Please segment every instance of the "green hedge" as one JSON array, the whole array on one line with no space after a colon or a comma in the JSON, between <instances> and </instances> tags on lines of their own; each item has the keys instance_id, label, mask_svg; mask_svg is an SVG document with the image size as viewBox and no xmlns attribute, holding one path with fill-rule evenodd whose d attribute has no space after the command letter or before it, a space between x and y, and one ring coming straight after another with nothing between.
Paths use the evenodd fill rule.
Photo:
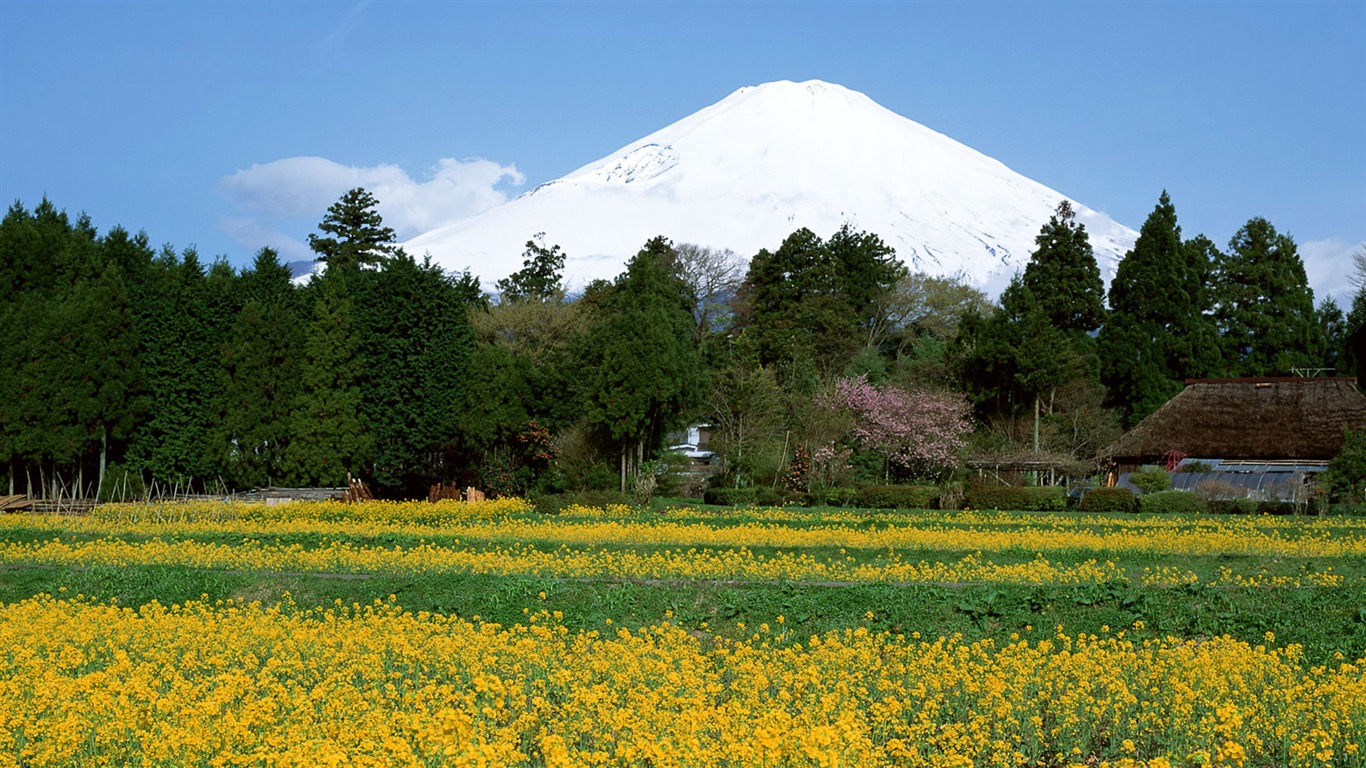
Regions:
<instances>
[{"instance_id":1,"label":"green hedge","mask_svg":"<svg viewBox=\"0 0 1366 768\"><path fill-rule=\"evenodd\" d=\"M1078 509L1085 512L1119 512L1132 513L1139 509L1133 493L1126 488L1107 487L1090 489L1081 498Z\"/></svg>"},{"instance_id":2,"label":"green hedge","mask_svg":"<svg viewBox=\"0 0 1366 768\"><path fill-rule=\"evenodd\" d=\"M703 499L705 504L729 506L776 506L783 502L783 496L774 489L766 487L751 487L739 488L721 487L705 489Z\"/></svg>"},{"instance_id":3,"label":"green hedge","mask_svg":"<svg viewBox=\"0 0 1366 768\"><path fill-rule=\"evenodd\" d=\"M1172 490L1146 494L1139 497L1139 508L1141 512L1148 513L1171 514L1197 514L1204 511L1203 504L1195 494L1187 491Z\"/></svg>"},{"instance_id":4,"label":"green hedge","mask_svg":"<svg viewBox=\"0 0 1366 768\"><path fill-rule=\"evenodd\" d=\"M871 509L932 509L938 506L939 489L933 486L901 485L870 486L860 489L854 499L854 504L859 507Z\"/></svg>"},{"instance_id":5,"label":"green hedge","mask_svg":"<svg viewBox=\"0 0 1366 768\"><path fill-rule=\"evenodd\" d=\"M1065 489L1055 486L1041 487L981 487L970 490L966 495L965 502L969 508L983 510L987 509L1029 511L1058 511L1066 509L1066 496Z\"/></svg>"},{"instance_id":6,"label":"green hedge","mask_svg":"<svg viewBox=\"0 0 1366 768\"><path fill-rule=\"evenodd\" d=\"M1280 515L1295 514L1297 510L1294 503L1278 501L1261 501L1245 498L1227 499L1210 500L1206 502L1206 510L1213 514L1267 514Z\"/></svg>"}]
</instances>

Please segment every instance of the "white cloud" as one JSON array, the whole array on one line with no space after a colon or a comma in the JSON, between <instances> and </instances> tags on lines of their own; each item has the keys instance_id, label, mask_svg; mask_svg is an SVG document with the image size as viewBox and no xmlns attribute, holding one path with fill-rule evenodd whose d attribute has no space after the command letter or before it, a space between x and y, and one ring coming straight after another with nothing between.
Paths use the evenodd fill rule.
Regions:
<instances>
[{"instance_id":1,"label":"white cloud","mask_svg":"<svg viewBox=\"0 0 1366 768\"><path fill-rule=\"evenodd\" d=\"M220 183L229 200L248 215L224 219L221 225L225 232L253 250L269 245L292 257L308 232L314 231L329 207L348 190L363 186L379 200L378 209L386 224L394 229L399 241L476 214L507 201L507 187L522 186L526 178L513 166L482 159L457 160L446 158L439 160L425 180L414 179L398 166L389 164L367 167L348 166L320 157L292 157L250 167L223 178ZM306 228L296 235L284 234L301 226Z\"/></svg>"},{"instance_id":2,"label":"white cloud","mask_svg":"<svg viewBox=\"0 0 1366 768\"><path fill-rule=\"evenodd\" d=\"M1331 294L1344 310L1349 307L1355 291L1349 280L1353 271L1351 255L1358 249L1366 248L1366 242L1350 243L1341 238L1331 238L1326 240L1312 241L1298 244L1297 249L1304 262L1309 283L1314 293L1316 304Z\"/></svg>"}]
</instances>

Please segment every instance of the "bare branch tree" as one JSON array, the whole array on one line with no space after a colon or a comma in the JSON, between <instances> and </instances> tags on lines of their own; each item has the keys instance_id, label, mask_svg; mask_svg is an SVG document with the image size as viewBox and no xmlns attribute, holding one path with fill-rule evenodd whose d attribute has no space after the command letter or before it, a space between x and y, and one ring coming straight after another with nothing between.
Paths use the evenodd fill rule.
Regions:
<instances>
[{"instance_id":1,"label":"bare branch tree","mask_svg":"<svg viewBox=\"0 0 1366 768\"><path fill-rule=\"evenodd\" d=\"M721 250L689 243L675 245L676 258L675 268L678 275L689 287L694 298L695 338L699 339L715 329L728 316L730 303L744 277L747 265L745 260L730 249Z\"/></svg>"}]
</instances>

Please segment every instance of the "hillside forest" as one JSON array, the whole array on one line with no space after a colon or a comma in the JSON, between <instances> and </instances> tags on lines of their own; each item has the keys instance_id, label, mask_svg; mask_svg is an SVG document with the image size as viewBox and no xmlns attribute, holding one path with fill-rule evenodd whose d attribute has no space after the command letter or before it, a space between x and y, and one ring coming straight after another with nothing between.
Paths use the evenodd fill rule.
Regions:
<instances>
[{"instance_id":1,"label":"hillside forest","mask_svg":"<svg viewBox=\"0 0 1366 768\"><path fill-rule=\"evenodd\" d=\"M266 247L242 270L116 227L101 233L85 214L72 218L49 201L9 207L0 231L0 492L115 497L170 491L215 493L269 486L338 486L353 474L387 497L423 497L434 482L478 487L493 495L545 494L596 489L625 490L669 477L671 434L691 424L711 425L716 486L773 488L815 493L870 484L954 480L970 457L1032 455L1082 463L1182 389L1184 379L1324 373L1355 376L1366 363L1366 250L1356 255L1356 292L1350 307L1314 300L1294 240L1263 218L1252 218L1222 246L1203 235L1184 238L1173 203L1164 191L1107 288L1082 225L1065 201L1041 229L1028 264L996 301L965 281L912 270L873 232L800 230L748 259L729 251L657 238L645 243L616 278L565 291L562 249L533 234L521 270L487 287L473 274L453 274L397 247L371 193L354 188L324 212L309 245L326 268L298 286L276 252Z\"/></svg>"}]
</instances>

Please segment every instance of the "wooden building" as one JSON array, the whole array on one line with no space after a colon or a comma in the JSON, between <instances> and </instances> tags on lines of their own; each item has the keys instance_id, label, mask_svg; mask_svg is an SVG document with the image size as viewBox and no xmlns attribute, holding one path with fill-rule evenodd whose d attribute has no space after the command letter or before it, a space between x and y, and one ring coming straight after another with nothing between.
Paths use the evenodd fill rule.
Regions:
<instances>
[{"instance_id":1,"label":"wooden building","mask_svg":"<svg viewBox=\"0 0 1366 768\"><path fill-rule=\"evenodd\" d=\"M1366 429L1366 397L1357 390L1355 378L1246 378L1187 380L1185 389L1101 452L1100 461L1108 472L1107 485L1122 484L1129 473L1147 464L1177 469L1184 463L1201 462L1221 480L1252 489L1286 484L1255 476L1290 472L1299 477L1323 471L1344 445L1344 431Z\"/></svg>"}]
</instances>

